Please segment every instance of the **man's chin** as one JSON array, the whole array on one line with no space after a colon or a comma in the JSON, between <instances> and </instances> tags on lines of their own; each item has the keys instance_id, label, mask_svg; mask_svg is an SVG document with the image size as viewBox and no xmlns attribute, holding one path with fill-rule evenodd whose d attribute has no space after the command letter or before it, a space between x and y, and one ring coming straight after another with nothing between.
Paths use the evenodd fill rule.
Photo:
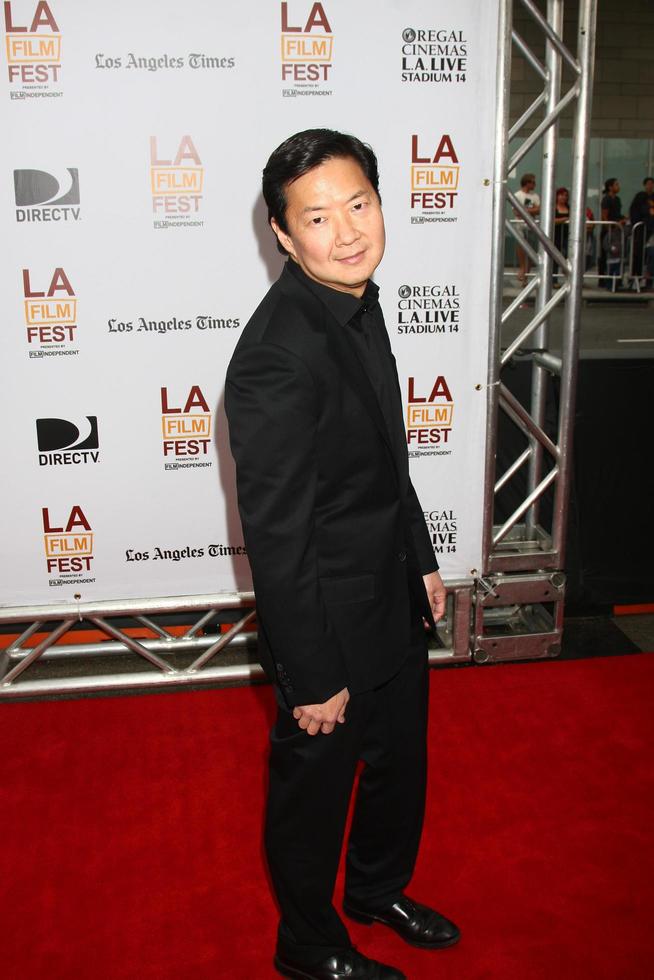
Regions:
<instances>
[{"instance_id":1,"label":"man's chin","mask_svg":"<svg viewBox=\"0 0 654 980\"><path fill-rule=\"evenodd\" d=\"M332 284L334 288L354 293L360 295L364 292L370 276L363 278L354 275L348 278L343 277L336 281Z\"/></svg>"},{"instance_id":2,"label":"man's chin","mask_svg":"<svg viewBox=\"0 0 654 980\"><path fill-rule=\"evenodd\" d=\"M362 263L351 266L345 265L339 265L336 271L338 276L338 281L351 286L365 285L373 275L378 263L373 263L367 261Z\"/></svg>"}]
</instances>

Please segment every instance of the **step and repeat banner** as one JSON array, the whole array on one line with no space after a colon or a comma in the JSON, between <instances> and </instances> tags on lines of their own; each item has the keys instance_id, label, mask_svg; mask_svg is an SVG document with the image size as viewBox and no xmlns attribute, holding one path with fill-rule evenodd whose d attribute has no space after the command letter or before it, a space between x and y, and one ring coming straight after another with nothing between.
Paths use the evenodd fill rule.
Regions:
<instances>
[{"instance_id":1,"label":"step and repeat banner","mask_svg":"<svg viewBox=\"0 0 654 980\"><path fill-rule=\"evenodd\" d=\"M282 267L260 194L260 173L270 152L293 131L321 126L350 131L372 145L378 155L388 240L386 256L376 276L403 389L411 470L445 578L467 576L480 565L498 1L456 0L377 3L372 0L258 0L230 5L200 0L82 4L67 0L12 0L4 4L5 61L0 106L4 144L0 184L4 245L0 269L3 485L0 602L7 605L248 590L251 583L238 515L222 398L226 367L244 324Z\"/></svg>"}]
</instances>

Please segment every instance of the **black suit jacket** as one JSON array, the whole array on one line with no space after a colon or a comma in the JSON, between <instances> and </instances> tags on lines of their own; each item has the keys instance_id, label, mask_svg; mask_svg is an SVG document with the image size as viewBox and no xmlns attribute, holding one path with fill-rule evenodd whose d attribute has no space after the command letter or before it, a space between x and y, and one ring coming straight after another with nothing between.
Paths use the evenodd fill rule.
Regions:
<instances>
[{"instance_id":1,"label":"black suit jacket","mask_svg":"<svg viewBox=\"0 0 654 980\"><path fill-rule=\"evenodd\" d=\"M409 477L406 447L393 444L375 393L345 326L338 322L309 279L299 270L285 268L245 327L228 368L225 395L231 446L236 465L239 508L257 601L260 658L265 671L281 687L288 705L321 703L346 686L354 693L376 687L397 672L408 649L412 597L426 616L431 616L421 576L438 568L420 505ZM403 413L397 375L389 343L387 353L393 364L398 413Z\"/></svg>"}]
</instances>

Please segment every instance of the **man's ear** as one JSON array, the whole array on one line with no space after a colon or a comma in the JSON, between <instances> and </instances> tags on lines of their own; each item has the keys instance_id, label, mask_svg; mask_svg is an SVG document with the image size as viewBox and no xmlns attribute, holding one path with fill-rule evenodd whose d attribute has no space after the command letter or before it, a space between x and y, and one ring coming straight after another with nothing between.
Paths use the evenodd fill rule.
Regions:
<instances>
[{"instance_id":1,"label":"man's ear","mask_svg":"<svg viewBox=\"0 0 654 980\"><path fill-rule=\"evenodd\" d=\"M270 221L271 226L280 243L287 252L295 258L297 258L291 237L280 228L275 218L271 218Z\"/></svg>"}]
</instances>

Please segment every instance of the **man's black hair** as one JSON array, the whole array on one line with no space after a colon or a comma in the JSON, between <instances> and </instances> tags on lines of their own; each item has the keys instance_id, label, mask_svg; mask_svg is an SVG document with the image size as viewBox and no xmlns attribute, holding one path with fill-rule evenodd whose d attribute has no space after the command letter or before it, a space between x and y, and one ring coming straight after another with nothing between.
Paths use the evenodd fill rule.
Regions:
<instances>
[{"instance_id":1,"label":"man's black hair","mask_svg":"<svg viewBox=\"0 0 654 980\"><path fill-rule=\"evenodd\" d=\"M608 194L613 186L619 179L615 177L610 177L605 181L604 188L604 194Z\"/></svg>"},{"instance_id":2,"label":"man's black hair","mask_svg":"<svg viewBox=\"0 0 654 980\"><path fill-rule=\"evenodd\" d=\"M263 171L262 188L268 211L269 223L274 218L280 229L287 233L286 212L287 205L286 190L289 185L311 170L330 159L337 158L351 158L359 165L380 199L378 186L379 182L377 159L371 147L353 136L328 129L309 129L290 136L272 153ZM288 254L279 241L278 248L284 254Z\"/></svg>"}]
</instances>

